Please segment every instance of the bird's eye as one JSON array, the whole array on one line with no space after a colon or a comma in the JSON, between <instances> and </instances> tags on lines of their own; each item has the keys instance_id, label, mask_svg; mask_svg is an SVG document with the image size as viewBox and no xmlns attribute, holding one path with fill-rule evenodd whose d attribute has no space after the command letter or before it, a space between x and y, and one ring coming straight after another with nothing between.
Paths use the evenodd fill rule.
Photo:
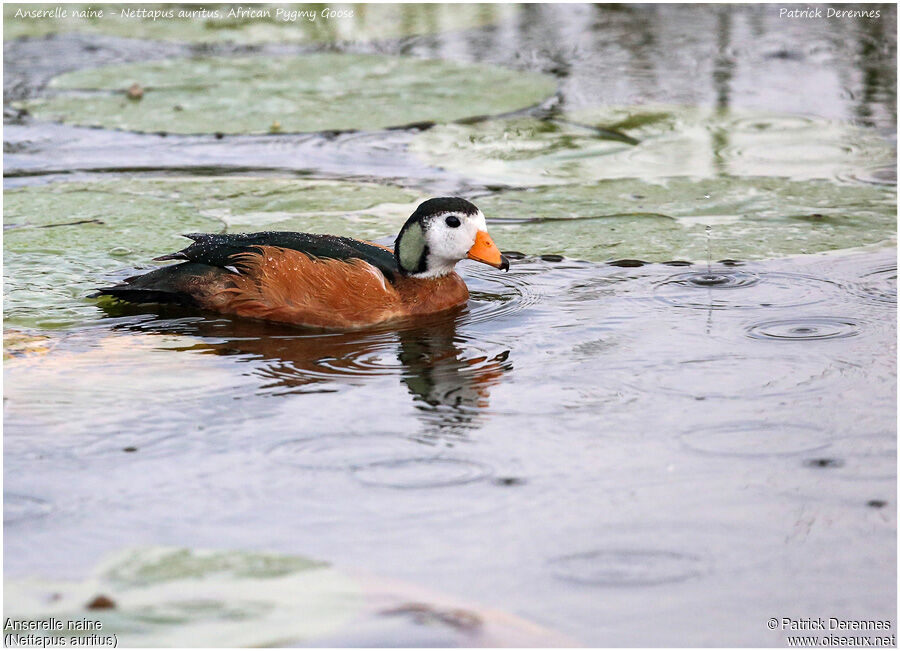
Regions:
<instances>
[{"instance_id":1,"label":"bird's eye","mask_svg":"<svg viewBox=\"0 0 900 651\"><path fill-rule=\"evenodd\" d=\"M454 228L459 227L461 222L458 217L451 215L446 218L445 221L448 226Z\"/></svg>"}]
</instances>

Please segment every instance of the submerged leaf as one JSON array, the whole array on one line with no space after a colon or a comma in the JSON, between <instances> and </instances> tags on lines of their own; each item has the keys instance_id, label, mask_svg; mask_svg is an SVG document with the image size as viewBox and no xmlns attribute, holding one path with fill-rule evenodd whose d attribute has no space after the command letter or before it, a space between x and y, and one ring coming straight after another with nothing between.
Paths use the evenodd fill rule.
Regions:
<instances>
[{"instance_id":1,"label":"submerged leaf","mask_svg":"<svg viewBox=\"0 0 900 651\"><path fill-rule=\"evenodd\" d=\"M677 176L708 177L718 175L745 176L771 176L799 179L863 178L872 176L872 170L895 167L895 151L876 131L824 119L757 112L732 112L709 108L652 106L604 107L567 114L548 122L530 118L501 119L472 125L453 124L440 126L418 135L410 148L428 162L466 173L484 183L503 183L513 185L540 185L583 182L612 178L657 178Z\"/></svg>"},{"instance_id":2,"label":"submerged leaf","mask_svg":"<svg viewBox=\"0 0 900 651\"><path fill-rule=\"evenodd\" d=\"M5 587L15 595L17 619L55 617L68 626L48 634L71 640L71 636L88 635L71 622L83 618L102 623L97 636L116 635L120 644L131 646L176 646L179 640L191 639L200 646L278 646L287 639L295 643L337 631L359 612L361 587L352 577L333 570L326 564L301 557L238 551L149 548L124 551L107 562L83 582L20 580ZM92 608L99 594L115 607ZM57 598L50 604L42 597L48 588Z\"/></svg>"},{"instance_id":3,"label":"submerged leaf","mask_svg":"<svg viewBox=\"0 0 900 651\"><path fill-rule=\"evenodd\" d=\"M104 578L119 588L150 586L178 580L191 579L197 580L227 577L231 579L263 579L276 578L311 570L325 568L329 564L303 557L234 551L209 550L200 552L187 549L158 548L133 552L110 564L103 571Z\"/></svg>"},{"instance_id":4,"label":"submerged leaf","mask_svg":"<svg viewBox=\"0 0 900 651\"><path fill-rule=\"evenodd\" d=\"M632 258L649 261L722 259L758 259L834 250L876 243L896 236L896 196L892 188L864 185L850 185L819 181L790 181L774 178L719 178L704 180L678 178L644 181L631 179L607 180L591 185L551 186L529 190L503 192L476 200L486 216L521 217L526 220L492 223L491 231L499 246L535 254L552 253L598 261ZM821 219L809 220L809 214L818 214Z\"/></svg>"},{"instance_id":5,"label":"submerged leaf","mask_svg":"<svg viewBox=\"0 0 900 651\"><path fill-rule=\"evenodd\" d=\"M86 69L64 74L52 80L51 87L67 92L19 103L37 118L74 124L148 132L193 133L268 133L276 122L280 132L314 132L328 130L370 130L426 122L447 122L474 116L504 113L539 103L555 91L555 80L545 75L490 66L374 55L324 53L285 57L269 57L173 59ZM123 92L138 79L145 92L140 102L129 101Z\"/></svg>"},{"instance_id":6,"label":"submerged leaf","mask_svg":"<svg viewBox=\"0 0 900 651\"><path fill-rule=\"evenodd\" d=\"M325 647L382 646L575 647L573 639L501 611L484 609L416 586L381 576L344 571L304 557L250 551L150 547L120 551L82 581L15 579L5 583L10 622L8 633L28 633L29 623L53 618L60 626L43 631L49 642L74 644L73 638L91 634L124 647L173 647L188 641L199 647L267 647L302 646ZM95 610L85 606L100 595L106 608ZM100 623L95 631L84 632L83 620ZM96 639L78 646L98 645Z\"/></svg>"}]
</instances>

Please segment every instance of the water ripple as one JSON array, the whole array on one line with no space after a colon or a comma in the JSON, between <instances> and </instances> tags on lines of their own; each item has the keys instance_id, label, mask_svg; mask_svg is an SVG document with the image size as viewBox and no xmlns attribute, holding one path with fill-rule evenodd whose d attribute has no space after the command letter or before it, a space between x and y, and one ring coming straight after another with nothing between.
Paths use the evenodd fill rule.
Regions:
<instances>
[{"instance_id":1,"label":"water ripple","mask_svg":"<svg viewBox=\"0 0 900 651\"><path fill-rule=\"evenodd\" d=\"M853 337L859 335L861 331L860 325L856 322L849 319L836 317L798 317L786 319L768 321L756 324L748 328L748 336L755 339L764 339L786 341L812 341Z\"/></svg>"},{"instance_id":2,"label":"water ripple","mask_svg":"<svg viewBox=\"0 0 900 651\"><path fill-rule=\"evenodd\" d=\"M839 174L836 177L839 181L863 183L875 185L897 185L897 172L895 166L873 166L871 167L863 167L847 172Z\"/></svg>"},{"instance_id":3,"label":"water ripple","mask_svg":"<svg viewBox=\"0 0 900 651\"><path fill-rule=\"evenodd\" d=\"M485 270L474 267L467 269L467 280L470 287L470 315L467 320L468 323L481 323L507 317L538 303L542 296L538 289L528 281L529 277L541 272L537 265L526 264L515 264L509 272L501 276L491 270Z\"/></svg>"},{"instance_id":4,"label":"water ripple","mask_svg":"<svg viewBox=\"0 0 900 651\"><path fill-rule=\"evenodd\" d=\"M389 462L401 457L421 454L422 445L410 439L393 435L375 433L366 435L344 434L331 434L284 441L271 448L269 453L275 461L306 470L325 471L349 471L374 464Z\"/></svg>"},{"instance_id":5,"label":"water ripple","mask_svg":"<svg viewBox=\"0 0 900 651\"><path fill-rule=\"evenodd\" d=\"M660 392L698 399L731 399L743 401L796 395L804 393L824 391L829 385L831 378L847 371L848 364L839 360L820 359L794 356L755 357L736 354L717 354L697 358L670 362L647 368L634 379L626 385L644 394L652 395ZM776 374L771 373L773 368L779 368L780 372Z\"/></svg>"},{"instance_id":6,"label":"water ripple","mask_svg":"<svg viewBox=\"0 0 900 651\"><path fill-rule=\"evenodd\" d=\"M446 487L465 484L489 478L494 474L493 468L486 464L467 459L447 457L420 457L376 462L352 468L352 474L362 484L402 489L417 489Z\"/></svg>"},{"instance_id":7,"label":"water ripple","mask_svg":"<svg viewBox=\"0 0 900 651\"><path fill-rule=\"evenodd\" d=\"M25 495L5 493L3 499L4 512L3 521L4 525L7 525L40 518L48 514L52 509L51 505L43 499Z\"/></svg>"},{"instance_id":8,"label":"water ripple","mask_svg":"<svg viewBox=\"0 0 900 651\"><path fill-rule=\"evenodd\" d=\"M856 129L837 122L801 116L772 115L740 118L731 121L727 127L728 143L716 152L727 168L733 173L805 177L828 176L868 183L892 183L884 171L888 166L888 148L878 135L864 129ZM873 159L882 161L880 165L872 166Z\"/></svg>"},{"instance_id":9,"label":"water ripple","mask_svg":"<svg viewBox=\"0 0 900 651\"><path fill-rule=\"evenodd\" d=\"M670 278L668 282L689 286L706 287L714 287L718 289L734 289L752 286L760 282L759 276L755 274L741 271L729 271L721 272L707 271L686 273L674 278Z\"/></svg>"},{"instance_id":10,"label":"water ripple","mask_svg":"<svg viewBox=\"0 0 900 651\"><path fill-rule=\"evenodd\" d=\"M325 349L325 354L311 362L310 367L303 370L311 375L321 375L325 377L335 375L367 376L392 375L402 372L404 365L397 357L395 350L396 343L393 337L382 335L367 340L364 344L355 349L350 347L337 353Z\"/></svg>"},{"instance_id":11,"label":"water ripple","mask_svg":"<svg viewBox=\"0 0 900 651\"><path fill-rule=\"evenodd\" d=\"M897 305L897 264L887 264L864 274L858 282L849 284L847 288L851 293L872 303L883 304L894 307Z\"/></svg>"},{"instance_id":12,"label":"water ripple","mask_svg":"<svg viewBox=\"0 0 900 651\"><path fill-rule=\"evenodd\" d=\"M718 426L698 429L687 432L680 437L684 446L693 451L706 454L743 457L757 457L777 455L787 455L812 452L827 447L829 443L829 436L819 428L810 425L790 423L772 423L764 421L726 423Z\"/></svg>"},{"instance_id":13,"label":"water ripple","mask_svg":"<svg viewBox=\"0 0 900 651\"><path fill-rule=\"evenodd\" d=\"M421 454L428 447L412 439L388 435L326 435L282 442L268 451L276 461L304 470L348 472L361 484L401 489L417 489L455 486L489 478L494 475L494 468L486 463L466 458L441 454Z\"/></svg>"},{"instance_id":14,"label":"water ripple","mask_svg":"<svg viewBox=\"0 0 900 651\"><path fill-rule=\"evenodd\" d=\"M753 309L763 307L795 307L815 304L827 299L827 290L838 287L835 283L826 279L797 273L779 272L766 272L754 273L731 269L691 272L674 275L656 285L655 293L658 299L676 307L699 309Z\"/></svg>"},{"instance_id":15,"label":"water ripple","mask_svg":"<svg viewBox=\"0 0 900 651\"><path fill-rule=\"evenodd\" d=\"M708 569L702 557L688 553L664 550L644 549L602 549L555 558L549 562L557 578L574 583L598 586L648 586L680 582L703 575Z\"/></svg>"}]
</instances>

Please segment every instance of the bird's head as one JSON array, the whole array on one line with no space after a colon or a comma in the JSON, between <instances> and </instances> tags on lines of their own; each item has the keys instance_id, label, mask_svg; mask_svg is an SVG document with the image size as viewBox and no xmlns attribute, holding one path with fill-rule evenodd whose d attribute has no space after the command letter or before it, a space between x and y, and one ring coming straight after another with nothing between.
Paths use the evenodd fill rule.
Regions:
<instances>
[{"instance_id":1,"label":"bird's head","mask_svg":"<svg viewBox=\"0 0 900 651\"><path fill-rule=\"evenodd\" d=\"M507 271L510 262L501 253L488 234L484 216L476 206L462 198L445 197L430 199L420 204L401 229L395 243L395 256L403 274L420 278L432 278L452 273L455 264L466 257Z\"/></svg>"}]
</instances>

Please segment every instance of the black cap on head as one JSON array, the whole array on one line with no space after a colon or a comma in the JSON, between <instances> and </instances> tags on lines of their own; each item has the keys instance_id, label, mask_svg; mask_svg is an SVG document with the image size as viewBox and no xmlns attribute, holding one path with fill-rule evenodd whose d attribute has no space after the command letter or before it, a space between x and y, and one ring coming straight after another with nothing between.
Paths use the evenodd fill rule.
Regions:
<instances>
[{"instance_id":1,"label":"black cap on head","mask_svg":"<svg viewBox=\"0 0 900 651\"><path fill-rule=\"evenodd\" d=\"M467 215L473 215L478 212L478 208L470 202L464 199L456 197L440 197L427 200L418 206L415 212L411 215L410 220L418 220L431 215L449 212L459 213Z\"/></svg>"}]
</instances>

